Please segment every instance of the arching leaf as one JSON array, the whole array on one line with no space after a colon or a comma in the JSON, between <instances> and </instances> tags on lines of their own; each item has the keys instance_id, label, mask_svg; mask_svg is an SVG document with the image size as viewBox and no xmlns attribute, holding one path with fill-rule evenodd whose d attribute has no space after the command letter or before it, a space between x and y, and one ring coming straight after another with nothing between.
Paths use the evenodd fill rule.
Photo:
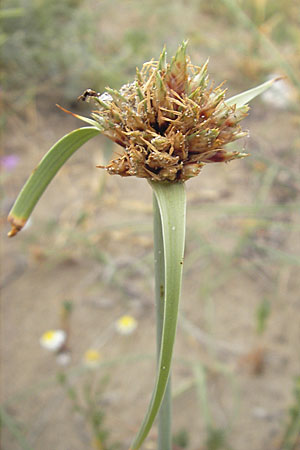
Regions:
<instances>
[{"instance_id":1,"label":"arching leaf","mask_svg":"<svg viewBox=\"0 0 300 450\"><path fill-rule=\"evenodd\" d=\"M100 133L99 129L95 127L85 127L73 131L61 138L46 154L34 170L22 189L12 209L9 214L8 219L12 226L12 228L8 235L10 238L23 228L39 199L47 187L58 171L69 158L84 144L90 139Z\"/></svg>"}]
</instances>

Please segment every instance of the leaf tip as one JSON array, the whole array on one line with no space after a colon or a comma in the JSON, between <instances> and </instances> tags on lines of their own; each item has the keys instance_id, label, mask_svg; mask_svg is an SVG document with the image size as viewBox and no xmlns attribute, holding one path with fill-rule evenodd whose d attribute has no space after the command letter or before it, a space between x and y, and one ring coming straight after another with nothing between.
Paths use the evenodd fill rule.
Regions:
<instances>
[{"instance_id":1,"label":"leaf tip","mask_svg":"<svg viewBox=\"0 0 300 450\"><path fill-rule=\"evenodd\" d=\"M278 81L285 80L289 79L288 78L287 76L282 76L280 75L276 77L271 80L272 82L272 84Z\"/></svg>"},{"instance_id":2,"label":"leaf tip","mask_svg":"<svg viewBox=\"0 0 300 450\"><path fill-rule=\"evenodd\" d=\"M8 221L11 225L11 229L7 235L8 237L12 237L16 235L20 231L21 231L25 224L26 224L27 220L23 218L18 218L14 216L11 214L10 213L7 219Z\"/></svg>"},{"instance_id":3,"label":"leaf tip","mask_svg":"<svg viewBox=\"0 0 300 450\"><path fill-rule=\"evenodd\" d=\"M161 70L166 70L167 64L166 58L167 54L166 49L166 45L164 45L162 52L159 59L158 69Z\"/></svg>"}]
</instances>

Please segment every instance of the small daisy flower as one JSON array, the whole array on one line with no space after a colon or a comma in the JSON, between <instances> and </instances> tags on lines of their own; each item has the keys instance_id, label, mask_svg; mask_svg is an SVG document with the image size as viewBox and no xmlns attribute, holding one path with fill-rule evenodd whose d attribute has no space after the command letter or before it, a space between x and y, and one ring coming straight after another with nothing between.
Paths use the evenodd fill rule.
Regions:
<instances>
[{"instance_id":1,"label":"small daisy flower","mask_svg":"<svg viewBox=\"0 0 300 450\"><path fill-rule=\"evenodd\" d=\"M84 363L87 367L92 368L98 367L101 359L101 355L99 351L91 348L86 351L84 355Z\"/></svg>"},{"instance_id":2,"label":"small daisy flower","mask_svg":"<svg viewBox=\"0 0 300 450\"><path fill-rule=\"evenodd\" d=\"M40 341L41 346L45 348L50 351L54 351L52 352L58 351L62 347L66 340L66 335L65 331L61 330L48 330L41 336Z\"/></svg>"},{"instance_id":3,"label":"small daisy flower","mask_svg":"<svg viewBox=\"0 0 300 450\"><path fill-rule=\"evenodd\" d=\"M128 335L134 332L134 331L137 327L137 322L134 317L133 317L129 315L125 315L123 316L117 320L116 325L116 329L120 334L124 335Z\"/></svg>"}]
</instances>

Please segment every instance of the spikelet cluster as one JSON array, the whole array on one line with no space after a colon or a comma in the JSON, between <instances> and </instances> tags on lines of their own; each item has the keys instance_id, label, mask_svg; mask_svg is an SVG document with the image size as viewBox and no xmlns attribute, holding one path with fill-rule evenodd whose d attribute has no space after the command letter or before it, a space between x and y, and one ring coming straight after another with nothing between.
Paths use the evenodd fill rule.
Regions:
<instances>
[{"instance_id":1,"label":"spikelet cluster","mask_svg":"<svg viewBox=\"0 0 300 450\"><path fill-rule=\"evenodd\" d=\"M122 153L106 166L97 166L104 168L111 174L117 174L121 176L136 176L156 181L181 182L197 175L205 163L224 162L247 156L237 151L227 151L224 146L248 134L240 129L239 123L247 114L248 106L239 107L226 105L225 92L221 85L215 88L209 84L206 62L202 67L192 65L186 53L186 43L182 43L169 65L166 59L165 48L158 61L151 61L144 64L141 71L137 70L135 81L125 85L118 91L107 88L105 93L101 95L87 90L83 99L91 98L97 105L97 109L91 115L106 136L124 148Z\"/></svg>"}]
</instances>

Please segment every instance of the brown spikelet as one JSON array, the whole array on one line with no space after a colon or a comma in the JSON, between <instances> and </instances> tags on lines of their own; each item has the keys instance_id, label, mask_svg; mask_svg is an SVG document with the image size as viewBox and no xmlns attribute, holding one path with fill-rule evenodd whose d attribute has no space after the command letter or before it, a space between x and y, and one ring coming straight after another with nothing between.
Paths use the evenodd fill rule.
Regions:
<instances>
[{"instance_id":1,"label":"brown spikelet","mask_svg":"<svg viewBox=\"0 0 300 450\"><path fill-rule=\"evenodd\" d=\"M235 151L228 151L224 148L227 144L248 135L240 129L239 122L247 115L248 107L227 106L225 99L225 91L221 85L215 88L208 83L207 62L201 67L192 66L186 53L186 41L179 48L169 65L166 59L166 50L164 49L158 61L152 61L145 63L140 71L137 69L135 81L125 85L118 91L107 88L106 92L102 95L90 90L85 91L82 99L88 98L97 105L97 109L91 113L92 120L96 122L106 136L124 148L122 153L104 167L109 173L124 176L135 176L158 181L181 182L197 175L205 163L224 162L243 157L248 155Z\"/></svg>"}]
</instances>

